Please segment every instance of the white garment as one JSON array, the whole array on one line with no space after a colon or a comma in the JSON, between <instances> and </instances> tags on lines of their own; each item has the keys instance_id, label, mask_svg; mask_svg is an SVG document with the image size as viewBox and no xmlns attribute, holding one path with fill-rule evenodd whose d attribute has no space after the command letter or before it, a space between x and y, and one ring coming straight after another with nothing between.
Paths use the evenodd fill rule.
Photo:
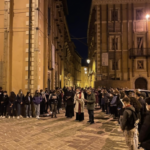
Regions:
<instances>
[{"instance_id":1,"label":"white garment","mask_svg":"<svg viewBox=\"0 0 150 150\"><path fill-rule=\"evenodd\" d=\"M78 113L79 109L79 102L81 105L81 112L84 112L84 106L85 104L84 99L84 95L85 94L81 93L81 99L79 99L80 94L78 93L76 93L74 97L75 111L76 112Z\"/></svg>"}]
</instances>

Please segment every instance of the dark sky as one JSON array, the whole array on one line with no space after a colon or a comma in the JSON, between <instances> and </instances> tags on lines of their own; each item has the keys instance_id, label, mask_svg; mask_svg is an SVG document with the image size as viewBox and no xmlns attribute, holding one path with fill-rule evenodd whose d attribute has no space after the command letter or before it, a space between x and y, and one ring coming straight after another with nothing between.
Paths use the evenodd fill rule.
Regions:
<instances>
[{"instance_id":1,"label":"dark sky","mask_svg":"<svg viewBox=\"0 0 150 150\"><path fill-rule=\"evenodd\" d=\"M70 33L71 38L78 38L87 37L87 32L88 24L89 14L90 10L91 0L67 0L69 15L67 15L67 20ZM84 39L80 39L80 41L72 39L72 40L75 44L77 52L80 54L83 59L87 59L88 53L88 48L87 46L82 43L87 44L87 38Z\"/></svg>"}]
</instances>

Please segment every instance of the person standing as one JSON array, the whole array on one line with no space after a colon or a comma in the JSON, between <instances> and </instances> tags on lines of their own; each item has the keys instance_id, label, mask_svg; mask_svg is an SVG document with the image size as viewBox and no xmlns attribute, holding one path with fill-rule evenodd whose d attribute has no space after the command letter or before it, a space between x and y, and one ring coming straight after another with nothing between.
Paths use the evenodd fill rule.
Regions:
<instances>
[{"instance_id":1,"label":"person standing","mask_svg":"<svg viewBox=\"0 0 150 150\"><path fill-rule=\"evenodd\" d=\"M1 109L1 105L3 104L1 104L3 97L3 90L1 86L0 88L0 116L2 119Z\"/></svg>"},{"instance_id":2,"label":"person standing","mask_svg":"<svg viewBox=\"0 0 150 150\"><path fill-rule=\"evenodd\" d=\"M70 86L66 92L65 91L64 99L66 103L66 114L65 114L67 118L72 118L74 115L74 95L71 87Z\"/></svg>"},{"instance_id":3,"label":"person standing","mask_svg":"<svg viewBox=\"0 0 150 150\"><path fill-rule=\"evenodd\" d=\"M6 114L7 106L8 106L9 98L7 94L7 91L5 91L4 90L2 99L1 104L1 112L2 118L5 118Z\"/></svg>"},{"instance_id":4,"label":"person standing","mask_svg":"<svg viewBox=\"0 0 150 150\"><path fill-rule=\"evenodd\" d=\"M126 97L124 98L122 99L124 100L122 100L125 107L125 109L123 113L122 123L121 124L121 128L124 133L127 146L128 146L129 150L137 150L137 146L135 136L136 138L136 130L137 130L136 128L137 124L136 126L136 121L138 120L135 110L135 108L134 107L130 105L130 99Z\"/></svg>"},{"instance_id":5,"label":"person standing","mask_svg":"<svg viewBox=\"0 0 150 150\"><path fill-rule=\"evenodd\" d=\"M146 111L146 105L145 100L141 98L141 94L138 90L136 93L136 99L140 102L141 106L142 106L140 111L141 117L138 130L139 130L139 134L140 132L140 131L142 124L143 124Z\"/></svg>"},{"instance_id":6,"label":"person standing","mask_svg":"<svg viewBox=\"0 0 150 150\"><path fill-rule=\"evenodd\" d=\"M17 119L22 118L21 111L21 109L23 104L24 98L24 94L23 96L22 90L19 90L19 92L17 96Z\"/></svg>"},{"instance_id":7,"label":"person standing","mask_svg":"<svg viewBox=\"0 0 150 150\"><path fill-rule=\"evenodd\" d=\"M35 109L36 117L38 119L40 119L40 116L39 118L40 114L40 103L42 102L42 98L39 92L38 91L37 89L33 98L33 101Z\"/></svg>"},{"instance_id":8,"label":"person standing","mask_svg":"<svg viewBox=\"0 0 150 150\"><path fill-rule=\"evenodd\" d=\"M46 107L47 99L45 94L43 90L40 90L40 94L42 98L42 101L40 105L40 113L42 114L46 113L46 108L45 110Z\"/></svg>"},{"instance_id":9,"label":"person standing","mask_svg":"<svg viewBox=\"0 0 150 150\"><path fill-rule=\"evenodd\" d=\"M89 124L93 124L94 122L94 113L95 105L94 107L95 102L96 102L94 93L90 92L92 91L88 89L87 92L87 100L84 101L87 102L87 106L89 117L89 121L87 121L91 123Z\"/></svg>"},{"instance_id":10,"label":"person standing","mask_svg":"<svg viewBox=\"0 0 150 150\"><path fill-rule=\"evenodd\" d=\"M84 96L83 92L79 91L79 90L77 87L76 92L74 98L75 109L76 113L76 120L83 121L84 119Z\"/></svg>"},{"instance_id":11,"label":"person standing","mask_svg":"<svg viewBox=\"0 0 150 150\"><path fill-rule=\"evenodd\" d=\"M57 112L58 98L58 97L55 90L54 90L50 98L50 102L52 110L52 117L51 115L52 119L55 115L55 118L57 118L57 114L56 116Z\"/></svg>"},{"instance_id":12,"label":"person standing","mask_svg":"<svg viewBox=\"0 0 150 150\"><path fill-rule=\"evenodd\" d=\"M16 106L15 108L16 101L17 97L16 99L16 94L12 91L10 94L8 106L8 118L9 120L12 114L13 116L13 118L15 118Z\"/></svg>"},{"instance_id":13,"label":"person standing","mask_svg":"<svg viewBox=\"0 0 150 150\"><path fill-rule=\"evenodd\" d=\"M32 97L30 92L27 92L27 94L25 98L25 102L26 114L26 118L30 118L28 117L32 118L32 106L31 108L32 104Z\"/></svg>"},{"instance_id":14,"label":"person standing","mask_svg":"<svg viewBox=\"0 0 150 150\"><path fill-rule=\"evenodd\" d=\"M141 130L139 136L139 140L141 144L141 147L145 149L146 150L150 150L150 98L147 98L146 101L146 107L147 111L146 115L144 119L143 126L142 124Z\"/></svg>"},{"instance_id":15,"label":"person standing","mask_svg":"<svg viewBox=\"0 0 150 150\"><path fill-rule=\"evenodd\" d=\"M60 113L60 111L59 111L61 107L62 101L62 97L61 92L58 88L57 91L57 95L58 99L57 110L59 115Z\"/></svg>"}]
</instances>

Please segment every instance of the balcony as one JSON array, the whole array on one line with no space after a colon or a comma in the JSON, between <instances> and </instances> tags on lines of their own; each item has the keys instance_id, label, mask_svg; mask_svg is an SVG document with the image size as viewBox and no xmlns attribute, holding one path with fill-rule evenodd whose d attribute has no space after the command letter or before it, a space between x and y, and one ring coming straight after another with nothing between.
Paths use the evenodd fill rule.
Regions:
<instances>
[{"instance_id":1,"label":"balcony","mask_svg":"<svg viewBox=\"0 0 150 150\"><path fill-rule=\"evenodd\" d=\"M139 48L141 49L137 48L131 48L129 51L129 56L130 58L143 57L150 57L150 48Z\"/></svg>"},{"instance_id":2,"label":"balcony","mask_svg":"<svg viewBox=\"0 0 150 150\"><path fill-rule=\"evenodd\" d=\"M146 21L135 21L134 24L133 28L134 32L146 32Z\"/></svg>"}]
</instances>

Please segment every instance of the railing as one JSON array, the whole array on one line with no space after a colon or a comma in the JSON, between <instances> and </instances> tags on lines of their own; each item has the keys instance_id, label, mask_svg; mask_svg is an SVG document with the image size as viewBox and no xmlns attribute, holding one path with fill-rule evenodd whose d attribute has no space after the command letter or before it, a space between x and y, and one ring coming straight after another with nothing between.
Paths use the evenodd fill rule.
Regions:
<instances>
[{"instance_id":1,"label":"railing","mask_svg":"<svg viewBox=\"0 0 150 150\"><path fill-rule=\"evenodd\" d=\"M150 57L150 48L131 48L129 51L129 55L130 59L132 57Z\"/></svg>"}]
</instances>

